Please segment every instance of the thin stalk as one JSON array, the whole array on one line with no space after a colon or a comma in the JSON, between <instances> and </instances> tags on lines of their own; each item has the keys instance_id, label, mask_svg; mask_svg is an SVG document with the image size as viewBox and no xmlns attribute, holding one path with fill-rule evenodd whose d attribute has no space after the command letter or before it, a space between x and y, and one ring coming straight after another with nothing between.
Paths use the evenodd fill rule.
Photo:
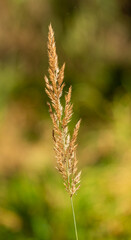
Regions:
<instances>
[{"instance_id":1,"label":"thin stalk","mask_svg":"<svg viewBox=\"0 0 131 240\"><path fill-rule=\"evenodd\" d=\"M71 201L72 211L73 213L74 225L75 230L76 240L78 240L78 236L76 222L75 213L73 204L73 200L72 197L70 197Z\"/></svg>"}]
</instances>

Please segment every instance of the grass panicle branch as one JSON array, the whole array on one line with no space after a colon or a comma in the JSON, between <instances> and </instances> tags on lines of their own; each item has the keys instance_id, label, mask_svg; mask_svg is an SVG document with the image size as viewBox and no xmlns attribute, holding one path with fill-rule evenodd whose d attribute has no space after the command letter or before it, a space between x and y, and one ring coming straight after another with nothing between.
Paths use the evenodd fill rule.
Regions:
<instances>
[{"instance_id":1,"label":"grass panicle branch","mask_svg":"<svg viewBox=\"0 0 131 240\"><path fill-rule=\"evenodd\" d=\"M77 165L76 150L77 146L76 142L81 120L78 121L74 129L72 137L71 138L69 132L68 125L71 119L73 112L73 104L71 103L71 99L72 87L70 86L68 91L65 95L65 103L64 108L61 103L61 98L65 84L63 81L64 80L64 76L65 62L59 70L58 63L58 57L56 53L56 48L54 34L51 24L49 26L48 38L48 42L47 47L48 45L49 68L48 70L49 74L49 79L45 75L45 82L46 86L45 90L50 100L50 104L48 101L49 112L53 123L53 127L52 136L53 136L55 156L57 161L57 169L62 176L64 183L66 189L71 198L79 188L80 178L81 172L77 173Z\"/></svg>"}]
</instances>

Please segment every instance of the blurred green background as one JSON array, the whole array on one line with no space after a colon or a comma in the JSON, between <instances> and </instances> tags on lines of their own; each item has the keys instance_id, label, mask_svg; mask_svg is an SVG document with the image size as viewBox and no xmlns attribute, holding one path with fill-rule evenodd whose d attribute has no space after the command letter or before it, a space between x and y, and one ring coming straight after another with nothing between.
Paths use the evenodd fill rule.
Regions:
<instances>
[{"instance_id":1,"label":"blurred green background","mask_svg":"<svg viewBox=\"0 0 131 240\"><path fill-rule=\"evenodd\" d=\"M60 67L66 61L65 78L66 85L65 92L71 83L73 87L72 101L74 105L74 113L71 126L71 132L78 118L83 118L78 139L79 146L77 154L79 161L79 169L82 169L81 187L74 199L79 238L81 240L118 240L131 240L131 234L131 40L131 4L130 0L36 0L2 0L0 4L0 240L71 240L75 239L70 200L63 186L61 178L55 169L55 162L53 150L53 143L51 133L52 125L46 104L47 98L44 91L44 74L48 74L47 40L48 26L51 21L55 34Z\"/></svg>"}]
</instances>

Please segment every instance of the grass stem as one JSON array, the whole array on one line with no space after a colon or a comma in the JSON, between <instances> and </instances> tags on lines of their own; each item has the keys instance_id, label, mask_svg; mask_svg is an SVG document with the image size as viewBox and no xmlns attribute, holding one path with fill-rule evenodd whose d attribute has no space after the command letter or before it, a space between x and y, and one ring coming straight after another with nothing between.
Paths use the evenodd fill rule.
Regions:
<instances>
[{"instance_id":1,"label":"grass stem","mask_svg":"<svg viewBox=\"0 0 131 240\"><path fill-rule=\"evenodd\" d=\"M75 230L76 240L78 240L78 236L76 222L75 213L73 204L73 200L72 197L70 197L71 201L72 210L73 214L74 226Z\"/></svg>"}]
</instances>

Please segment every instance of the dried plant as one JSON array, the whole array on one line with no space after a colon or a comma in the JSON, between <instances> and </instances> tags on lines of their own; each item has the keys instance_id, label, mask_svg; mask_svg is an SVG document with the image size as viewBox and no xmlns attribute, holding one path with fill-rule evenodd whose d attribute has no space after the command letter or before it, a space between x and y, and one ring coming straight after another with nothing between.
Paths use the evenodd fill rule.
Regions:
<instances>
[{"instance_id":1,"label":"dried plant","mask_svg":"<svg viewBox=\"0 0 131 240\"><path fill-rule=\"evenodd\" d=\"M75 215L73 205L72 197L76 192L79 188L80 179L81 171L77 174L77 165L76 150L77 146L76 142L81 120L78 121L74 129L72 137L71 138L69 132L68 125L71 119L73 112L73 104L71 103L71 99L72 87L70 87L67 94L65 94L65 103L64 108L61 104L61 98L63 93L63 89L65 85L64 81L63 83L64 75L65 63L59 70L58 63L58 57L56 53L56 48L55 43L54 34L51 23L49 27L48 40L48 46L49 68L48 70L49 74L49 80L45 75L45 80L46 86L45 90L47 94L50 99L50 103L48 102L50 116L52 120L53 124L53 128L52 135L53 136L55 156L57 161L57 169L62 176L66 189L70 196L71 200L72 207L76 234L76 239L78 239L77 231L76 226Z\"/></svg>"}]
</instances>

